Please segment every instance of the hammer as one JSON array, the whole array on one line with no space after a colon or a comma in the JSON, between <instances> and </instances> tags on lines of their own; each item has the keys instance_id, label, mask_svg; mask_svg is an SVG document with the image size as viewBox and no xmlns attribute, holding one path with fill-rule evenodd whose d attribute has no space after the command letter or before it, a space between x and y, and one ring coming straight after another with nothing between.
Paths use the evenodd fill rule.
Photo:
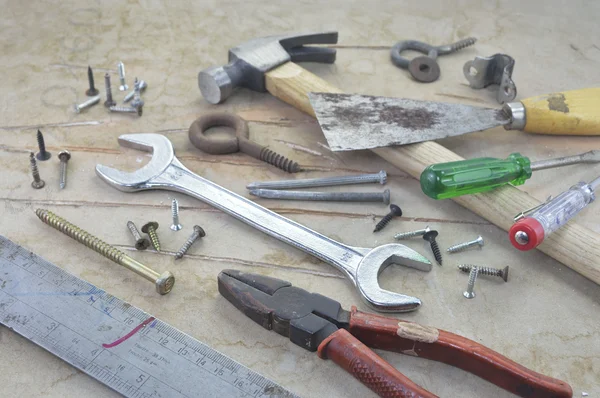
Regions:
<instances>
[{"instance_id":1,"label":"hammer","mask_svg":"<svg viewBox=\"0 0 600 398\"><path fill-rule=\"evenodd\" d=\"M321 33L298 35L272 36L251 40L229 50L229 64L204 70L199 73L198 80L200 90L207 101L214 104L223 102L238 85L257 91L268 92L281 100L314 117L314 112L308 98L308 92L342 93L343 92L293 62L313 62L334 63L336 50L322 47L308 47L304 44L336 44L338 36L336 31ZM546 239L538 249L600 285L600 265L596 262L600 255L600 235L571 221ZM508 232L513 223L513 217L524 209L536 207L540 202L517 188L507 185L488 192L451 198L456 202ZM425 142L390 148L377 148L371 150L400 169L418 179L423 169L431 164L465 160L463 158L435 142Z\"/></svg>"}]
</instances>

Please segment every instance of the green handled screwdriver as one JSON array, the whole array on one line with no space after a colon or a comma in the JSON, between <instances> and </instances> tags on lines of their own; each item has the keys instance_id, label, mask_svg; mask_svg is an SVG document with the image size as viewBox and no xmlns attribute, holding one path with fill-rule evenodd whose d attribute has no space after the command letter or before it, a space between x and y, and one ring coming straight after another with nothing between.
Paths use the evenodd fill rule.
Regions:
<instances>
[{"instance_id":1,"label":"green handled screwdriver","mask_svg":"<svg viewBox=\"0 0 600 398\"><path fill-rule=\"evenodd\" d=\"M595 163L600 162L600 151L596 150L578 155L533 162L529 158L513 152L507 159L487 158L481 158L430 165L423 171L420 177L421 188L426 195L435 199L445 199L470 194L484 192L509 183L513 185L523 185L531 176L533 171L581 163Z\"/></svg>"}]
</instances>

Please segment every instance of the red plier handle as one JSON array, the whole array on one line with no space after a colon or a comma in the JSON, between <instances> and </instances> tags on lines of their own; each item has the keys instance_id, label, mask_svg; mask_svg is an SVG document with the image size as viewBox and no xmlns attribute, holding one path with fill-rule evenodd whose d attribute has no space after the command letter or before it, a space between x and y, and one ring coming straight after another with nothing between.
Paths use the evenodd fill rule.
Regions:
<instances>
[{"instance_id":1,"label":"red plier handle","mask_svg":"<svg viewBox=\"0 0 600 398\"><path fill-rule=\"evenodd\" d=\"M493 383L506 390L524 398L565 398L572 397L572 389L567 383L535 372L476 342L455 334L434 328L413 323L357 311L356 307L352 307L349 325L349 331L341 329L333 333L319 345L318 353L321 358L329 358L339 365L382 397L415 398L419 397L431 398L436 396L417 385L368 348L369 347L402 353L445 363L467 371Z\"/></svg>"}]
</instances>

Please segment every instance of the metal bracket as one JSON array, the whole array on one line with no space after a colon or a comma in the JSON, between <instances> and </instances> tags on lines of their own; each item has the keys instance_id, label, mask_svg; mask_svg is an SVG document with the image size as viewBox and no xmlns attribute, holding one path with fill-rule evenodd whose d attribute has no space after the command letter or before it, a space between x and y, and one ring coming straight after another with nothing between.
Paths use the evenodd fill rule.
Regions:
<instances>
[{"instance_id":1,"label":"metal bracket","mask_svg":"<svg viewBox=\"0 0 600 398\"><path fill-rule=\"evenodd\" d=\"M498 84L497 101L502 104L511 101L516 97L517 91L516 86L511 77L515 63L513 58L505 54L496 54L489 57L482 57L478 56L472 61L466 62L463 68L464 74L472 89L480 89L488 86L492 84Z\"/></svg>"}]
</instances>

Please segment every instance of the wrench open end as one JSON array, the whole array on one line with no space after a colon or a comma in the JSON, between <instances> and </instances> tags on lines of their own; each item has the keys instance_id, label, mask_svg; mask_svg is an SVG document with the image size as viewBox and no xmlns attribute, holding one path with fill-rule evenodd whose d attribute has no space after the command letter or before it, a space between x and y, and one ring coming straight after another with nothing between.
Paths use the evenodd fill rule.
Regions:
<instances>
[{"instance_id":1,"label":"wrench open end","mask_svg":"<svg viewBox=\"0 0 600 398\"><path fill-rule=\"evenodd\" d=\"M96 172L100 178L116 189L126 192L134 192L142 190L157 189L179 192L196 198L214 207L263 232L310 254L342 271L355 285L368 304L380 311L391 312L405 312L417 309L421 304L420 299L381 289L378 282L378 274L390 264L399 264L425 271L431 270L431 263L423 256L401 244L388 244L371 249L345 245L271 211L200 176L185 167L175 156L172 144L166 137L156 134L132 134L120 136L119 141L120 145L152 153L152 158L147 165L133 172L127 172L101 165L96 165Z\"/></svg>"},{"instance_id":2,"label":"wrench open end","mask_svg":"<svg viewBox=\"0 0 600 398\"><path fill-rule=\"evenodd\" d=\"M381 312L403 312L414 311L420 307L421 302L418 298L393 292L383 289L379 286L378 277L381 272L391 264L397 264L427 272L431 271L432 265L429 260L417 252L401 244L387 244L374 248L367 253L359 264L356 270L356 284L364 300L375 309Z\"/></svg>"},{"instance_id":3,"label":"wrench open end","mask_svg":"<svg viewBox=\"0 0 600 398\"><path fill-rule=\"evenodd\" d=\"M96 167L96 174L107 183L120 191L131 192L154 188L146 184L146 183L164 172L172 162L174 157L174 151L171 143L165 136L157 134L126 134L120 136L118 140L121 146L152 153L151 161L143 167L133 172L126 172L102 165L98 164Z\"/></svg>"}]
</instances>

